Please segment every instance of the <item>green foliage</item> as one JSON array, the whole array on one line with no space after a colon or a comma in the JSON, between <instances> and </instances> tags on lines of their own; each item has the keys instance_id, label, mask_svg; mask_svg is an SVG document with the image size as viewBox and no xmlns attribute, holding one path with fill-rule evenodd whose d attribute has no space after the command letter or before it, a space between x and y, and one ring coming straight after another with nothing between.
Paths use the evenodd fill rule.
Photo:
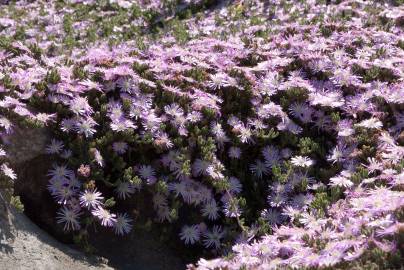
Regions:
<instances>
[{"instance_id":1,"label":"green foliage","mask_svg":"<svg viewBox=\"0 0 404 270\"><path fill-rule=\"evenodd\" d=\"M201 151L201 156L204 160L208 161L212 161L214 158L214 154L216 151L216 145L214 140L212 137L208 137L206 140L203 136L198 136L197 141Z\"/></svg>"},{"instance_id":2,"label":"green foliage","mask_svg":"<svg viewBox=\"0 0 404 270\"><path fill-rule=\"evenodd\" d=\"M222 192L228 190L229 190L230 186L229 180L228 182L226 179L219 179L221 180L214 181L212 182L213 186L218 192Z\"/></svg>"},{"instance_id":3,"label":"green foliage","mask_svg":"<svg viewBox=\"0 0 404 270\"><path fill-rule=\"evenodd\" d=\"M156 185L157 192L163 194L167 195L168 193L168 187L167 182L161 180L157 182Z\"/></svg>"},{"instance_id":4,"label":"green foliage","mask_svg":"<svg viewBox=\"0 0 404 270\"><path fill-rule=\"evenodd\" d=\"M113 208L111 207L115 206L116 202L114 198L115 197L110 197L112 198L107 199L104 204L105 207L108 208Z\"/></svg>"},{"instance_id":5,"label":"green foliage","mask_svg":"<svg viewBox=\"0 0 404 270\"><path fill-rule=\"evenodd\" d=\"M320 30L322 34L325 38L330 37L335 29L330 25L321 25L320 28Z\"/></svg>"},{"instance_id":6,"label":"green foliage","mask_svg":"<svg viewBox=\"0 0 404 270\"><path fill-rule=\"evenodd\" d=\"M171 30L173 34L173 35L178 43L182 44L189 40L189 35L185 25L179 20L177 19L173 19L175 20L170 21L168 25L168 26Z\"/></svg>"},{"instance_id":7,"label":"green foliage","mask_svg":"<svg viewBox=\"0 0 404 270\"><path fill-rule=\"evenodd\" d=\"M73 70L73 74L74 78L82 80L86 79L88 75L86 71L81 67L77 66L74 66Z\"/></svg>"},{"instance_id":8,"label":"green foliage","mask_svg":"<svg viewBox=\"0 0 404 270\"><path fill-rule=\"evenodd\" d=\"M130 181L133 185L138 186L140 186L142 184L142 180L137 176L134 176L134 177L130 179Z\"/></svg>"},{"instance_id":9,"label":"green foliage","mask_svg":"<svg viewBox=\"0 0 404 270\"><path fill-rule=\"evenodd\" d=\"M268 130L266 129L259 130L257 134L256 133L257 138L262 140L262 141L267 143L272 140L273 140L279 136L279 132L278 132L274 130L276 129L272 128Z\"/></svg>"},{"instance_id":10,"label":"green foliage","mask_svg":"<svg viewBox=\"0 0 404 270\"><path fill-rule=\"evenodd\" d=\"M311 206L312 207L317 210L320 215L324 216L328 207L330 204L330 199L327 193L325 192L318 192L315 196L314 200L312 201Z\"/></svg>"},{"instance_id":11,"label":"green foliage","mask_svg":"<svg viewBox=\"0 0 404 270\"><path fill-rule=\"evenodd\" d=\"M320 154L320 148L319 144L309 137L302 137L299 141L298 147L301 155L306 155L306 156L311 154L316 153Z\"/></svg>"},{"instance_id":12,"label":"green foliage","mask_svg":"<svg viewBox=\"0 0 404 270\"><path fill-rule=\"evenodd\" d=\"M51 84L56 84L60 82L61 78L59 73L56 68L52 69L48 72L46 77L46 81Z\"/></svg>"},{"instance_id":13,"label":"green foliage","mask_svg":"<svg viewBox=\"0 0 404 270\"><path fill-rule=\"evenodd\" d=\"M40 60L43 53L42 49L37 45L39 44L30 44L29 46L29 50L30 49L32 53L34 58L38 60Z\"/></svg>"},{"instance_id":14,"label":"green foliage","mask_svg":"<svg viewBox=\"0 0 404 270\"><path fill-rule=\"evenodd\" d=\"M351 179L352 182L357 185L360 184L363 179L368 178L369 174L368 170L366 168L362 167L358 167L356 172L352 174Z\"/></svg>"},{"instance_id":15,"label":"green foliage","mask_svg":"<svg viewBox=\"0 0 404 270\"><path fill-rule=\"evenodd\" d=\"M11 205L17 209L17 211L22 212L24 211L24 206L21 201L20 198L20 196L11 196L10 202L10 206Z\"/></svg>"}]
</instances>

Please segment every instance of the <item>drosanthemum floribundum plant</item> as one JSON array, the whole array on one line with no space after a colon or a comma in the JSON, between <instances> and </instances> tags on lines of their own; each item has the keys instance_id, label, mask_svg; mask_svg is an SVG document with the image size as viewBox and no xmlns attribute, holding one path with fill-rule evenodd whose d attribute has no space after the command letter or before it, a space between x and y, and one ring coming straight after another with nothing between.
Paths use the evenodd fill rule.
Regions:
<instances>
[{"instance_id":1,"label":"drosanthemum floribundum plant","mask_svg":"<svg viewBox=\"0 0 404 270\"><path fill-rule=\"evenodd\" d=\"M226 1L215 7L217 1L105 1L42 1L16 1L0 7L0 133L2 140L0 151L1 180L12 186L18 177L12 168L13 152L8 150L14 132L21 128L45 127L51 136L43 150L55 163L48 171L48 189L58 209L56 221L66 230L89 230L88 222L93 221L123 237L139 227L150 227L150 220L158 224L159 232L173 232L184 248L204 249L204 255L228 256L208 261L202 259L190 269L256 269L334 267L351 268L349 263L373 258L383 268L396 268L403 222L404 90L403 23L404 13L399 1L262 1Z\"/></svg>"}]
</instances>

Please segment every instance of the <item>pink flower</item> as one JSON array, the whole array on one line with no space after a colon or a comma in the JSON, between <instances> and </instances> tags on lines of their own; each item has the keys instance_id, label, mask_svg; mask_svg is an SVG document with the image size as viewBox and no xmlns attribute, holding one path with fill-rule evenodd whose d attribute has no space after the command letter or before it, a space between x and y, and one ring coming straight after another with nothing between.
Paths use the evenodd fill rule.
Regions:
<instances>
[{"instance_id":1,"label":"pink flower","mask_svg":"<svg viewBox=\"0 0 404 270\"><path fill-rule=\"evenodd\" d=\"M93 190L86 190L80 194L80 205L87 207L88 209L93 208L95 208L101 205L102 203L101 201L105 198L101 196L102 194L95 189Z\"/></svg>"},{"instance_id":2,"label":"pink flower","mask_svg":"<svg viewBox=\"0 0 404 270\"><path fill-rule=\"evenodd\" d=\"M101 225L107 227L113 227L116 223L117 222L116 215L111 213L110 212L109 210L105 209L101 206L97 205L95 209L91 212L93 216L97 217L101 222Z\"/></svg>"}]
</instances>

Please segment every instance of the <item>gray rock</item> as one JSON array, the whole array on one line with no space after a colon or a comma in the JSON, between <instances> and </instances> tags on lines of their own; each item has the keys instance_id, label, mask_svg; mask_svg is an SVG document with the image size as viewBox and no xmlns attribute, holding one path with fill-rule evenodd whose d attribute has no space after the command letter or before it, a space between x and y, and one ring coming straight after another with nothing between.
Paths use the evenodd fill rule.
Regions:
<instances>
[{"instance_id":1,"label":"gray rock","mask_svg":"<svg viewBox=\"0 0 404 270\"><path fill-rule=\"evenodd\" d=\"M94 257L87 257L82 253L72 249L69 247L58 242L31 222L24 214L18 212L13 209L6 210L5 201L0 201L0 269L19 270L60 270L73 269L77 270L92 269L114 269L109 267L100 260Z\"/></svg>"},{"instance_id":2,"label":"gray rock","mask_svg":"<svg viewBox=\"0 0 404 270\"><path fill-rule=\"evenodd\" d=\"M17 166L30 160L40 155L45 153L46 144L50 142L49 134L45 128L22 128L16 125L15 125L13 129L13 133L7 136L3 136L1 138L7 153L7 158L12 165Z\"/></svg>"}]
</instances>

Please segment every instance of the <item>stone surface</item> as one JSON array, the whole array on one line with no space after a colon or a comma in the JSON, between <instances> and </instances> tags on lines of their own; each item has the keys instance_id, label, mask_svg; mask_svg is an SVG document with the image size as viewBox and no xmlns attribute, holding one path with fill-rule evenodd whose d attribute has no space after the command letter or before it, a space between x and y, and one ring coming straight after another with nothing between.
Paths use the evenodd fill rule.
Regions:
<instances>
[{"instance_id":1,"label":"stone surface","mask_svg":"<svg viewBox=\"0 0 404 270\"><path fill-rule=\"evenodd\" d=\"M17 166L30 160L40 155L45 153L45 149L46 145L50 141L49 134L45 128L22 128L14 124L13 133L9 135L2 135L1 139L7 153L7 158L12 165Z\"/></svg>"},{"instance_id":2,"label":"stone surface","mask_svg":"<svg viewBox=\"0 0 404 270\"><path fill-rule=\"evenodd\" d=\"M73 269L77 270L92 269L114 269L102 263L99 259L93 257L88 257L81 253L69 247L58 242L51 237L30 221L26 216L11 209L7 211L3 200L0 204L0 269L21 270L31 269L40 270L59 270Z\"/></svg>"}]
</instances>

